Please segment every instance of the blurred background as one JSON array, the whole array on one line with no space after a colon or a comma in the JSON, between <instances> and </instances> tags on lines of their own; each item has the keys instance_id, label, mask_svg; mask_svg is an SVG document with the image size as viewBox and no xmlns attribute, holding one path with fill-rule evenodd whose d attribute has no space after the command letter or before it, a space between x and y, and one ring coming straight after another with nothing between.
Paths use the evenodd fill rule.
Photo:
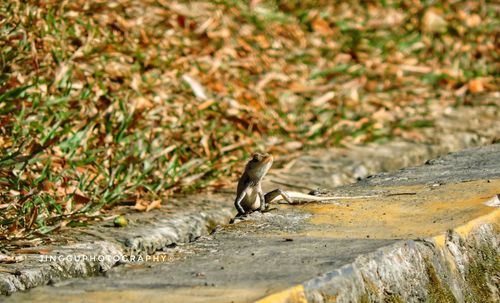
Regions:
<instances>
[{"instance_id":1,"label":"blurred background","mask_svg":"<svg viewBox=\"0 0 500 303\"><path fill-rule=\"evenodd\" d=\"M276 156L278 165L309 149L387 141L395 137L416 141L426 141L418 129L432 126L439 108L467 106L499 106L499 4L490 1L209 1L124 0L120 1L3 1L0 5L0 235L5 239L52 231L63 226L81 225L115 205L129 204L140 211L162 206L172 194L232 187L246 159L252 151L266 151Z\"/></svg>"}]
</instances>

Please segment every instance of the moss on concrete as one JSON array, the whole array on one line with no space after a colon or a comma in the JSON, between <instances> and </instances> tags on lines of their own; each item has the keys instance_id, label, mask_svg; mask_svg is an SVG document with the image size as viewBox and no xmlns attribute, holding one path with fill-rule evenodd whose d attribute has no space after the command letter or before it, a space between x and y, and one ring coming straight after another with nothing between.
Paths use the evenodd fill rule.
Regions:
<instances>
[{"instance_id":1,"label":"moss on concrete","mask_svg":"<svg viewBox=\"0 0 500 303\"><path fill-rule=\"evenodd\" d=\"M452 303L457 302L455 298L448 285L441 280L436 271L431 261L427 259L425 259L427 274L429 281L428 285L428 289L429 295L426 302L433 303Z\"/></svg>"},{"instance_id":2,"label":"moss on concrete","mask_svg":"<svg viewBox=\"0 0 500 303\"><path fill-rule=\"evenodd\" d=\"M362 298L366 298L367 301L365 302L371 302L370 299L370 294L374 294L376 296L379 291L379 289L376 284L373 283L366 275L362 274L362 276L365 287L366 292L363 294Z\"/></svg>"},{"instance_id":3,"label":"moss on concrete","mask_svg":"<svg viewBox=\"0 0 500 303\"><path fill-rule=\"evenodd\" d=\"M361 295L359 299L359 302L362 303L370 303L370 301L368 293L364 293L366 294Z\"/></svg>"},{"instance_id":4,"label":"moss on concrete","mask_svg":"<svg viewBox=\"0 0 500 303\"><path fill-rule=\"evenodd\" d=\"M404 303L404 299L403 301L400 296L395 294L391 294L384 297L383 302L386 303ZM363 303L371 303L370 297L368 293L366 293L359 297L358 302ZM326 301L329 302L331 301Z\"/></svg>"},{"instance_id":5,"label":"moss on concrete","mask_svg":"<svg viewBox=\"0 0 500 303\"><path fill-rule=\"evenodd\" d=\"M395 294L393 294L386 296L384 299L384 303L404 303L404 301L399 295Z\"/></svg>"},{"instance_id":6,"label":"moss on concrete","mask_svg":"<svg viewBox=\"0 0 500 303\"><path fill-rule=\"evenodd\" d=\"M465 298L466 302L494 302L496 297L498 298L500 287L500 254L497 249L496 249L490 245L482 245L470 259L471 261L466 269L465 278L468 287Z\"/></svg>"}]
</instances>

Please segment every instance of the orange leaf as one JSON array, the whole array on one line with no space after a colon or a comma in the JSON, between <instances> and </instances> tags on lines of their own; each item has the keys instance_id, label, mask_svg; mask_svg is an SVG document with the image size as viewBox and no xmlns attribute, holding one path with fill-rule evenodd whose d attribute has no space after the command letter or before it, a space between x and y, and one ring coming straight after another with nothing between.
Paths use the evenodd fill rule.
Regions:
<instances>
[{"instance_id":1,"label":"orange leaf","mask_svg":"<svg viewBox=\"0 0 500 303\"><path fill-rule=\"evenodd\" d=\"M323 19L319 17L318 17L313 20L311 25L312 25L313 30L323 35L327 35L332 33L332 31L330 27L328 22Z\"/></svg>"},{"instance_id":2,"label":"orange leaf","mask_svg":"<svg viewBox=\"0 0 500 303\"><path fill-rule=\"evenodd\" d=\"M143 211L146 210L147 207L141 202L144 202L140 199L137 199L136 203L133 208L139 211Z\"/></svg>"},{"instance_id":3,"label":"orange leaf","mask_svg":"<svg viewBox=\"0 0 500 303\"><path fill-rule=\"evenodd\" d=\"M158 200L153 201L147 206L146 211L150 211L151 209L160 208L161 206L161 201L160 199Z\"/></svg>"},{"instance_id":4,"label":"orange leaf","mask_svg":"<svg viewBox=\"0 0 500 303\"><path fill-rule=\"evenodd\" d=\"M255 36L254 39L259 45L262 49L266 49L270 47L270 43L267 40L263 35L257 35L259 36Z\"/></svg>"},{"instance_id":5,"label":"orange leaf","mask_svg":"<svg viewBox=\"0 0 500 303\"><path fill-rule=\"evenodd\" d=\"M27 248L25 249L19 249L15 250L15 253L22 254L46 254L53 250L52 249L44 248L37 249L35 248Z\"/></svg>"},{"instance_id":6,"label":"orange leaf","mask_svg":"<svg viewBox=\"0 0 500 303\"><path fill-rule=\"evenodd\" d=\"M478 78L479 79L474 79L472 80L468 83L469 89L472 93L484 92L484 87L482 79Z\"/></svg>"}]
</instances>

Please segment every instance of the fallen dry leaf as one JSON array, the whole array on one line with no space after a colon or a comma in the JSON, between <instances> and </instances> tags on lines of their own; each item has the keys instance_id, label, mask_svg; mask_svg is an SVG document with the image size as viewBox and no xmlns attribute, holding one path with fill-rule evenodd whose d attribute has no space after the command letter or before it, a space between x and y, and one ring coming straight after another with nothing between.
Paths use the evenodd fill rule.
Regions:
<instances>
[{"instance_id":1,"label":"fallen dry leaf","mask_svg":"<svg viewBox=\"0 0 500 303\"><path fill-rule=\"evenodd\" d=\"M480 16L476 14L472 14L472 15L466 17L466 23L468 27L478 27L481 23L481 18Z\"/></svg>"},{"instance_id":2,"label":"fallen dry leaf","mask_svg":"<svg viewBox=\"0 0 500 303\"><path fill-rule=\"evenodd\" d=\"M25 257L23 256L11 256L3 254L0 253L0 263L16 263L21 262L25 260Z\"/></svg>"},{"instance_id":3,"label":"fallen dry leaf","mask_svg":"<svg viewBox=\"0 0 500 303\"><path fill-rule=\"evenodd\" d=\"M261 1L244 2L176 1L121 1L111 4L105 1L56 1L17 1L15 5L1 5L2 26L6 28L0 49L10 57L0 91L4 115L0 117L2 160L0 193L4 198L0 207L0 233L9 239L43 227L50 228L73 221L73 212L93 200L104 202L103 213L132 196L135 209L144 211L151 207L145 187L152 188L161 196L204 187L228 186L247 154L262 146L279 157L306 146L334 146L341 144L363 143L398 136L418 140L418 135L404 133L413 127L411 123L401 128L407 121L433 120L440 108L456 105L458 99L471 106L497 103L496 51L497 23L493 2L477 3L462 1L434 5L420 1L406 1L392 3L353 1L325 1L310 3L280 1L271 5ZM61 205L66 201L64 219L54 205ZM200 159L202 164L189 167L190 159ZM104 195L108 188L118 188L115 195ZM25 210L27 205L39 205L38 209ZM34 203L42 195L45 205ZM46 32L52 27L66 30ZM482 75L470 81L470 75Z\"/></svg>"},{"instance_id":4,"label":"fallen dry leaf","mask_svg":"<svg viewBox=\"0 0 500 303\"><path fill-rule=\"evenodd\" d=\"M161 200L159 199L157 200L153 200L155 201L150 202L146 209L146 213L147 212L153 209L161 208Z\"/></svg>"},{"instance_id":5,"label":"fallen dry leaf","mask_svg":"<svg viewBox=\"0 0 500 303\"><path fill-rule=\"evenodd\" d=\"M423 17L422 23L424 31L434 33L438 33L445 32L447 28L447 22L442 16L432 9L428 9L425 13Z\"/></svg>"},{"instance_id":6,"label":"fallen dry leaf","mask_svg":"<svg viewBox=\"0 0 500 303\"><path fill-rule=\"evenodd\" d=\"M52 249L46 248L38 248L40 249L34 248L25 248L21 249L18 249L14 251L15 253L22 254L47 254L52 251Z\"/></svg>"},{"instance_id":7,"label":"fallen dry leaf","mask_svg":"<svg viewBox=\"0 0 500 303\"><path fill-rule=\"evenodd\" d=\"M311 24L312 24L312 28L317 32L323 35L328 35L332 33L332 31L327 21L320 17L315 17L317 18L314 18Z\"/></svg>"},{"instance_id":8,"label":"fallen dry leaf","mask_svg":"<svg viewBox=\"0 0 500 303\"><path fill-rule=\"evenodd\" d=\"M475 93L483 92L484 90L483 80L481 78L477 78L470 81L469 81L468 85L470 92Z\"/></svg>"},{"instance_id":9,"label":"fallen dry leaf","mask_svg":"<svg viewBox=\"0 0 500 303\"><path fill-rule=\"evenodd\" d=\"M147 209L147 202L143 200L139 199L137 199L135 204L133 208L134 209L139 211L143 211Z\"/></svg>"}]
</instances>

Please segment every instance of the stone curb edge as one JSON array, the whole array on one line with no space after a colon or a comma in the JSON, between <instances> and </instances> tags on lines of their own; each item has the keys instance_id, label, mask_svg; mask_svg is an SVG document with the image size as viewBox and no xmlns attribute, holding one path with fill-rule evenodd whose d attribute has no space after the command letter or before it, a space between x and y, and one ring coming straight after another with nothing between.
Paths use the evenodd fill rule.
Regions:
<instances>
[{"instance_id":1,"label":"stone curb edge","mask_svg":"<svg viewBox=\"0 0 500 303\"><path fill-rule=\"evenodd\" d=\"M87 242L58 247L50 251L50 256L43 254L27 254L25 262L29 262L33 265L30 269L13 270L12 273L0 272L0 294L7 295L34 287L58 282L65 279L77 277L84 277L104 272L119 264L128 257L149 254L175 243L185 243L193 241L197 238L209 234L217 225L227 224L232 216L233 209L226 208L179 215L172 218L161 218L153 225L134 227L119 241L107 240Z\"/></svg>"},{"instance_id":2,"label":"stone curb edge","mask_svg":"<svg viewBox=\"0 0 500 303\"><path fill-rule=\"evenodd\" d=\"M472 285L478 277L472 277L469 268L486 258L497 261L500 256L500 208L496 208L490 213L472 220L465 224L436 236L420 240L405 240L359 257L353 262L333 271L257 300L256 303L305 302L387 302L411 302L424 301L430 298L435 300L441 298L460 302L477 300L478 285ZM492 302L496 299L482 297ZM497 288L496 295L500 295Z\"/></svg>"}]
</instances>

